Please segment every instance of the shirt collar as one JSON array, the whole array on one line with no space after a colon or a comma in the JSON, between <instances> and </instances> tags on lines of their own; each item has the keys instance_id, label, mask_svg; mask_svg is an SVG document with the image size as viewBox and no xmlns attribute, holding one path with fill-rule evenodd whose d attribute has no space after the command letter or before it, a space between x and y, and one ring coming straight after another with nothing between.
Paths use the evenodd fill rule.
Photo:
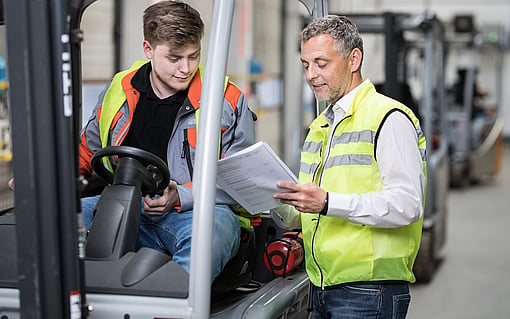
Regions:
<instances>
[{"instance_id":1,"label":"shirt collar","mask_svg":"<svg viewBox=\"0 0 510 319\"><path fill-rule=\"evenodd\" d=\"M186 90L180 91L175 94L168 97L164 99L161 99L155 94L150 81L150 75L152 68L151 63L147 63L140 67L140 68L133 77L131 81L132 86L136 89L142 94L145 94L146 97L152 100L161 101L171 101L175 100L177 104L182 104L188 92L188 87Z\"/></svg>"},{"instance_id":2,"label":"shirt collar","mask_svg":"<svg viewBox=\"0 0 510 319\"><path fill-rule=\"evenodd\" d=\"M342 109L345 115L349 109L353 101L356 94L361 88L362 87L368 83L368 79L365 79L362 83L357 86L352 90L339 99L332 107L333 111L338 111L336 110Z\"/></svg>"},{"instance_id":3,"label":"shirt collar","mask_svg":"<svg viewBox=\"0 0 510 319\"><path fill-rule=\"evenodd\" d=\"M150 81L151 63L147 63L140 67L140 68L133 77L131 81L132 86L140 92L145 94L149 94L152 93L151 97L155 97L155 95L152 91L152 89L150 85Z\"/></svg>"}]
</instances>

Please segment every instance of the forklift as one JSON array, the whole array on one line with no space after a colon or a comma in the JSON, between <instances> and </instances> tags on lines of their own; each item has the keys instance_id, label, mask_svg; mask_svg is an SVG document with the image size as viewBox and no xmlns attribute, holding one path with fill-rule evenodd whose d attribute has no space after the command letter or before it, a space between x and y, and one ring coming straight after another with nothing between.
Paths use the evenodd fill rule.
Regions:
<instances>
[{"instance_id":1,"label":"forklift","mask_svg":"<svg viewBox=\"0 0 510 319\"><path fill-rule=\"evenodd\" d=\"M450 145L449 145L450 180L452 187L462 188L474 183L480 183L489 181L500 172L503 153L503 118L501 112L503 80L502 82L502 71L503 52L507 49L503 33L503 28L494 27L486 30L476 30L473 15L459 15L454 18L454 27L447 40L448 55L450 62L448 66L454 69L455 82L448 86L447 95L448 106L447 115ZM490 86L490 91L479 84L478 80L486 69L493 73L483 84Z\"/></svg>"},{"instance_id":2,"label":"forklift","mask_svg":"<svg viewBox=\"0 0 510 319\"><path fill-rule=\"evenodd\" d=\"M281 276L265 268L262 260L266 245L282 236L284 231L274 224L269 215L263 213L261 225L255 228L254 237L241 251L254 258L248 261L252 272L247 276L231 278L246 266L246 260L233 258L220 276L221 284L212 283L210 273L213 215L208 213L214 205L216 162L207 159L216 158L219 138L219 118L230 36L235 0L214 0L211 34L204 78L200 132L206 132L198 137L197 159L193 189L195 197L191 267L189 274L167 256L148 249L134 250L132 233L136 226L140 194L157 191L170 178L166 166L149 153L129 148L105 149L94 157L94 170L111 185L102 194L109 199L108 215L99 206L96 215L115 225L87 235L81 212L80 197L85 186L78 169L78 150L81 121L81 43L83 35L80 24L83 12L97 0L47 0L43 1L9 1L4 3L8 53L11 117L14 157L14 176L16 181L15 208L0 213L0 317L9 319L26 318L78 319L87 318L309 318L308 278L302 265ZM327 0L300 0L314 18L325 13ZM124 163L113 173L103 168L101 157L122 154Z\"/></svg>"}]
</instances>

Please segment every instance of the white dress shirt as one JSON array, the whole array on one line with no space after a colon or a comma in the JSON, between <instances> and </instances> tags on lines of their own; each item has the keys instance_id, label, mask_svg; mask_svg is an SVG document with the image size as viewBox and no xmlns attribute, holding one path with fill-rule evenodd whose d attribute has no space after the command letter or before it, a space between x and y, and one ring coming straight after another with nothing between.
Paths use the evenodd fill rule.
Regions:
<instances>
[{"instance_id":1,"label":"white dress shirt","mask_svg":"<svg viewBox=\"0 0 510 319\"><path fill-rule=\"evenodd\" d=\"M345 194L329 192L328 215L347 219L355 223L385 228L397 227L408 225L418 220L423 215L423 195L426 184L416 130L412 122L400 112L393 112L388 116L380 130L377 142L376 157L383 183L383 189L379 192L371 192L363 194ZM340 121L348 110L356 93L364 85L368 85L368 80L364 82L344 96L332 106L335 116L333 127Z\"/></svg>"}]
</instances>

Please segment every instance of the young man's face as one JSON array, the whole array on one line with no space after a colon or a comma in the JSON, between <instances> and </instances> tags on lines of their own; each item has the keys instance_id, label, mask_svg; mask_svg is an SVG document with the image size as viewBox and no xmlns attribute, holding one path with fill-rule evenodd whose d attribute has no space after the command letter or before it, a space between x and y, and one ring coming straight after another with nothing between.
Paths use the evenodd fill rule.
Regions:
<instances>
[{"instance_id":1,"label":"young man's face","mask_svg":"<svg viewBox=\"0 0 510 319\"><path fill-rule=\"evenodd\" d=\"M321 34L311 38L307 41L301 43L301 60L304 67L307 82L319 101L327 101L329 104L335 102L350 90L352 79L350 56L344 58L334 49L334 39L329 35L325 34Z\"/></svg>"},{"instance_id":2,"label":"young man's face","mask_svg":"<svg viewBox=\"0 0 510 319\"><path fill-rule=\"evenodd\" d=\"M179 48L173 48L168 44L164 43L153 46L148 43L148 41L144 41L143 46L146 57L151 60L152 66L151 83L156 94L161 98L165 98L188 88L193 77L198 68L200 61L200 51L201 47L199 43L187 45Z\"/></svg>"}]
</instances>

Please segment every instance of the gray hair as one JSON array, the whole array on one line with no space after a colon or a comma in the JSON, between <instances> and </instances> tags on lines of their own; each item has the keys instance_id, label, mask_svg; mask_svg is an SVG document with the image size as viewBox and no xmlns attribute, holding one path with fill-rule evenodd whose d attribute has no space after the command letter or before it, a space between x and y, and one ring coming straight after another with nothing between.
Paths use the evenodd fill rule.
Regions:
<instances>
[{"instance_id":1,"label":"gray hair","mask_svg":"<svg viewBox=\"0 0 510 319\"><path fill-rule=\"evenodd\" d=\"M328 15L327 16L318 18L311 21L300 34L300 41L305 42L312 38L321 34L329 34L334 40L336 51L343 57L348 56L353 49L358 48L363 53L363 41L355 24L348 18L344 16Z\"/></svg>"}]
</instances>

